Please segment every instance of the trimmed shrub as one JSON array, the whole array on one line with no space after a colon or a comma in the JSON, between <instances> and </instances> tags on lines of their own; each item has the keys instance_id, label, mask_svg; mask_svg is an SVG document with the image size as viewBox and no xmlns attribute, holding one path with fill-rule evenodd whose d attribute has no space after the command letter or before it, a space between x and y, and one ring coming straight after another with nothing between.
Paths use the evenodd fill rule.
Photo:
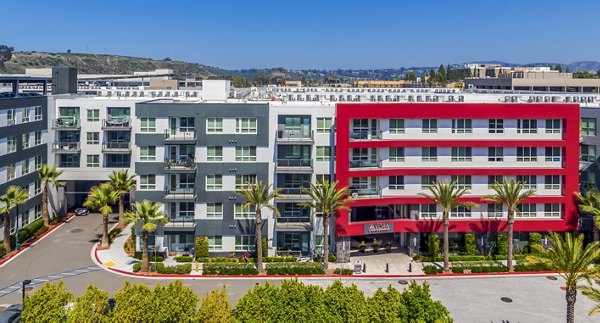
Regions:
<instances>
[{"instance_id":1,"label":"trimmed shrub","mask_svg":"<svg viewBox=\"0 0 600 323\"><path fill-rule=\"evenodd\" d=\"M195 247L196 257L199 258L209 257L209 249L208 238L204 236L202 237L197 237L195 241Z\"/></svg>"},{"instance_id":2,"label":"trimmed shrub","mask_svg":"<svg viewBox=\"0 0 600 323\"><path fill-rule=\"evenodd\" d=\"M550 271L550 268L546 265L542 263L536 263L534 264L519 264L515 266L514 265L514 270L518 272L537 271Z\"/></svg>"},{"instance_id":3,"label":"trimmed shrub","mask_svg":"<svg viewBox=\"0 0 600 323\"><path fill-rule=\"evenodd\" d=\"M336 256L334 255L329 255L328 257L328 261L331 262L336 262L337 260Z\"/></svg>"},{"instance_id":4,"label":"trimmed shrub","mask_svg":"<svg viewBox=\"0 0 600 323\"><path fill-rule=\"evenodd\" d=\"M159 263L164 261L164 258L161 256L155 256L149 252L148 257L149 261L152 262L159 262ZM142 259L142 252L137 252L134 254L134 258L140 260Z\"/></svg>"},{"instance_id":5,"label":"trimmed shrub","mask_svg":"<svg viewBox=\"0 0 600 323\"><path fill-rule=\"evenodd\" d=\"M211 263L237 263L241 261L237 258L223 257L210 257L212 258L208 258L208 262Z\"/></svg>"},{"instance_id":6,"label":"trimmed shrub","mask_svg":"<svg viewBox=\"0 0 600 323\"><path fill-rule=\"evenodd\" d=\"M533 253L537 253L537 249L535 248L540 248L542 244L542 235L539 233L535 232L531 232L530 234L529 232L529 252Z\"/></svg>"},{"instance_id":7,"label":"trimmed shrub","mask_svg":"<svg viewBox=\"0 0 600 323\"><path fill-rule=\"evenodd\" d=\"M6 255L6 251L3 244L0 244L0 258L2 258Z\"/></svg>"},{"instance_id":8,"label":"trimmed shrub","mask_svg":"<svg viewBox=\"0 0 600 323\"><path fill-rule=\"evenodd\" d=\"M177 256L176 258L175 256L175 261L179 263L188 263L193 261L193 256Z\"/></svg>"},{"instance_id":9,"label":"trimmed shrub","mask_svg":"<svg viewBox=\"0 0 600 323\"><path fill-rule=\"evenodd\" d=\"M476 243L476 239L475 234L469 233L465 235L465 250L467 255L475 255L477 254Z\"/></svg>"},{"instance_id":10,"label":"trimmed shrub","mask_svg":"<svg viewBox=\"0 0 600 323\"><path fill-rule=\"evenodd\" d=\"M48 230L48 227L44 226L43 223L43 219L39 219L20 229L18 233L19 235L19 239L20 243L26 242L28 240L39 236L44 233Z\"/></svg>"},{"instance_id":11,"label":"trimmed shrub","mask_svg":"<svg viewBox=\"0 0 600 323\"><path fill-rule=\"evenodd\" d=\"M334 274L340 275L338 274L345 275L352 275L354 270L345 268L343 269L337 268L334 270Z\"/></svg>"},{"instance_id":12,"label":"trimmed shrub","mask_svg":"<svg viewBox=\"0 0 600 323\"><path fill-rule=\"evenodd\" d=\"M204 263L202 270L204 275L258 275L258 270L254 266L250 264L230 263Z\"/></svg>"},{"instance_id":13,"label":"trimmed shrub","mask_svg":"<svg viewBox=\"0 0 600 323\"><path fill-rule=\"evenodd\" d=\"M188 263L172 266L166 266L162 263L150 263L150 272L161 274L189 274L192 269L192 264ZM133 265L133 272L139 272L141 269L141 263L137 263Z\"/></svg>"},{"instance_id":14,"label":"trimmed shrub","mask_svg":"<svg viewBox=\"0 0 600 323\"><path fill-rule=\"evenodd\" d=\"M513 260L521 261L525 259L527 255L523 254L515 254L517 255L513 255ZM495 260L507 260L507 254L503 254L505 255L495 255L491 257Z\"/></svg>"},{"instance_id":15,"label":"trimmed shrub","mask_svg":"<svg viewBox=\"0 0 600 323\"><path fill-rule=\"evenodd\" d=\"M439 259L440 249L439 237L438 235L434 233L430 233L428 236L428 256L435 261Z\"/></svg>"},{"instance_id":16,"label":"trimmed shrub","mask_svg":"<svg viewBox=\"0 0 600 323\"><path fill-rule=\"evenodd\" d=\"M267 274L272 275L305 275L320 274L324 274L324 269L320 263L302 263L297 262L293 263L271 263L266 265L266 270Z\"/></svg>"},{"instance_id":17,"label":"trimmed shrub","mask_svg":"<svg viewBox=\"0 0 600 323\"><path fill-rule=\"evenodd\" d=\"M297 262L297 258L293 256L278 256L274 257L266 257L262 260L267 263L280 262Z\"/></svg>"},{"instance_id":18,"label":"trimmed shrub","mask_svg":"<svg viewBox=\"0 0 600 323\"><path fill-rule=\"evenodd\" d=\"M438 267L434 265L428 265L423 267L423 270L425 274L430 274L428 275L435 274L439 274L443 272L443 269Z\"/></svg>"},{"instance_id":19,"label":"trimmed shrub","mask_svg":"<svg viewBox=\"0 0 600 323\"><path fill-rule=\"evenodd\" d=\"M500 255L507 255L508 251L508 240L507 235L502 234L498 234L497 239L497 254Z\"/></svg>"}]
</instances>

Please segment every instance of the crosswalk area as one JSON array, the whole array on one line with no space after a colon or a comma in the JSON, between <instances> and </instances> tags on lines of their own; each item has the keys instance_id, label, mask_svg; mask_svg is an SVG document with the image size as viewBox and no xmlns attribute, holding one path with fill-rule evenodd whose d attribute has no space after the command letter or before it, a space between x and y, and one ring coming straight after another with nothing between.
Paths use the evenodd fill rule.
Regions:
<instances>
[{"instance_id":1,"label":"crosswalk area","mask_svg":"<svg viewBox=\"0 0 600 323\"><path fill-rule=\"evenodd\" d=\"M75 276L77 276L100 270L103 270L99 267L95 266L89 266L81 268L67 271L50 275L41 276L36 278L32 278L31 283L27 286L32 287L43 284L47 282L57 281L63 279ZM0 298L13 293L21 290L22 286L22 281L19 281L7 286L5 286L0 288Z\"/></svg>"}]
</instances>

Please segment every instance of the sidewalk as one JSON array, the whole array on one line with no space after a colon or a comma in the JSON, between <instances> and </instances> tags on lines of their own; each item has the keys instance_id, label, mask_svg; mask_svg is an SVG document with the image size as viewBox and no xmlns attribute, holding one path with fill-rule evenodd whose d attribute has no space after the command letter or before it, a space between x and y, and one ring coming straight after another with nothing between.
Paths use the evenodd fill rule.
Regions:
<instances>
[{"instance_id":1,"label":"sidewalk","mask_svg":"<svg viewBox=\"0 0 600 323\"><path fill-rule=\"evenodd\" d=\"M127 272L133 272L133 265L139 261L139 260L129 256L124 250L123 246L130 235L133 224L129 224L114 240L110 245L109 249L96 251L96 255L100 263L109 268Z\"/></svg>"}]
</instances>

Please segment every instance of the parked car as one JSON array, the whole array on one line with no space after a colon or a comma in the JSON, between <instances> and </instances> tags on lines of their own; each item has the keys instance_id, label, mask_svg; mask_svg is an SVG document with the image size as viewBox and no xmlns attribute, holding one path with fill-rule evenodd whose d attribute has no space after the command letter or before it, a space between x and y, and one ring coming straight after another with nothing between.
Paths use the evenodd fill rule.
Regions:
<instances>
[{"instance_id":1,"label":"parked car","mask_svg":"<svg viewBox=\"0 0 600 323\"><path fill-rule=\"evenodd\" d=\"M19 304L15 304L17 305L12 305L6 308L4 311L0 312L0 323L13 323L20 322L21 320L21 316L22 306Z\"/></svg>"},{"instance_id":2,"label":"parked car","mask_svg":"<svg viewBox=\"0 0 600 323\"><path fill-rule=\"evenodd\" d=\"M74 211L75 215L78 216L85 216L89 214L89 209L84 207L80 207L82 208L76 208Z\"/></svg>"}]
</instances>

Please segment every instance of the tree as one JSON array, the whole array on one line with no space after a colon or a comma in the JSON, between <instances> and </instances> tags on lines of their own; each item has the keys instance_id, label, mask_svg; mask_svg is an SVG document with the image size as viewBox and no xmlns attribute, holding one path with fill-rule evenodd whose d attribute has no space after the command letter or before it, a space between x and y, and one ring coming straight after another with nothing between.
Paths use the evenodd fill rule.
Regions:
<instances>
[{"instance_id":1,"label":"tree","mask_svg":"<svg viewBox=\"0 0 600 323\"><path fill-rule=\"evenodd\" d=\"M210 323L231 322L231 306L230 306L226 288L225 285L222 289L212 290L201 300L201 304L196 316L196 320L201 323Z\"/></svg>"},{"instance_id":2,"label":"tree","mask_svg":"<svg viewBox=\"0 0 600 323\"><path fill-rule=\"evenodd\" d=\"M66 305L73 301L73 297L72 293L68 292L62 280L57 283L47 283L31 294L26 296L23 305L23 310L21 316L21 320L24 322L61 322L66 320L67 316L67 312Z\"/></svg>"},{"instance_id":3,"label":"tree","mask_svg":"<svg viewBox=\"0 0 600 323\"><path fill-rule=\"evenodd\" d=\"M233 79L233 87L241 88L245 88L250 86L250 84L247 79L241 76L234 76Z\"/></svg>"},{"instance_id":4,"label":"tree","mask_svg":"<svg viewBox=\"0 0 600 323\"><path fill-rule=\"evenodd\" d=\"M329 180L325 179L316 185L310 183L310 189L302 188L302 192L310 197L310 202L299 203L301 207L312 208L312 215L322 214L323 222L323 265L325 270L327 270L329 261L329 237L330 227L329 223L331 216L337 214L337 211L347 210L349 209L347 205L353 200L348 197L348 188L344 187L340 189L337 189L338 181L330 182Z\"/></svg>"},{"instance_id":5,"label":"tree","mask_svg":"<svg viewBox=\"0 0 600 323\"><path fill-rule=\"evenodd\" d=\"M11 210L15 207L24 203L28 199L29 195L27 191L22 188L18 186L10 185L6 190L5 194L0 197L0 202L2 205L0 208L0 212L3 216L3 230L4 235L3 244L5 251L7 254L11 252L10 233L11 223L10 214Z\"/></svg>"},{"instance_id":6,"label":"tree","mask_svg":"<svg viewBox=\"0 0 600 323\"><path fill-rule=\"evenodd\" d=\"M428 77L427 81L430 87L435 83L436 79L436 74L434 70L432 68L429 72L429 79Z\"/></svg>"},{"instance_id":7,"label":"tree","mask_svg":"<svg viewBox=\"0 0 600 323\"><path fill-rule=\"evenodd\" d=\"M402 318L402 322L452 322L452 319L446 307L439 301L432 300L428 282L425 282L421 285L417 284L413 279L409 285L402 293L402 303L408 310L406 316Z\"/></svg>"},{"instance_id":8,"label":"tree","mask_svg":"<svg viewBox=\"0 0 600 323\"><path fill-rule=\"evenodd\" d=\"M562 72L562 66L560 64L556 64L552 69L558 71L558 72Z\"/></svg>"},{"instance_id":9,"label":"tree","mask_svg":"<svg viewBox=\"0 0 600 323\"><path fill-rule=\"evenodd\" d=\"M134 285L127 281L126 280L123 286L114 296L115 302L115 306L112 313L112 318L114 322L150 322L154 321L154 300L152 290L144 284L139 283Z\"/></svg>"},{"instance_id":10,"label":"tree","mask_svg":"<svg viewBox=\"0 0 600 323\"><path fill-rule=\"evenodd\" d=\"M154 303L153 316L154 314L153 321L160 322L189 322L193 321L196 311L196 307L198 302L198 298L192 289L183 285L181 280L174 280L166 286L157 285L153 292Z\"/></svg>"},{"instance_id":11,"label":"tree","mask_svg":"<svg viewBox=\"0 0 600 323\"><path fill-rule=\"evenodd\" d=\"M436 81L442 86L446 85L447 79L446 71L443 64L441 64L438 69L436 77Z\"/></svg>"},{"instance_id":12,"label":"tree","mask_svg":"<svg viewBox=\"0 0 600 323\"><path fill-rule=\"evenodd\" d=\"M600 312L600 289L593 286L593 284L600 287L600 272L596 270L591 277L590 284L589 286L584 286L580 287L583 294L595 303L594 307L589 311L588 315L592 316Z\"/></svg>"},{"instance_id":13,"label":"tree","mask_svg":"<svg viewBox=\"0 0 600 323\"><path fill-rule=\"evenodd\" d=\"M162 204L149 201L144 199L141 203L139 202L134 203L132 207L133 211L131 212L127 212L127 218L135 223L141 222L142 224L141 230L142 234L142 242L143 246L141 267L140 271L143 273L149 272L148 245L148 234L155 231L157 228L159 223L165 223L169 221L164 216L163 212L159 210Z\"/></svg>"},{"instance_id":14,"label":"tree","mask_svg":"<svg viewBox=\"0 0 600 323\"><path fill-rule=\"evenodd\" d=\"M266 185L261 181L254 183L248 183L241 189L237 193L246 200L241 207L246 208L255 208L255 240L257 263L257 269L261 272L263 271L262 238L262 209L265 208L272 210L278 217L280 214L279 210L270 202L274 199L280 196L281 189L276 189L271 192L271 185Z\"/></svg>"},{"instance_id":15,"label":"tree","mask_svg":"<svg viewBox=\"0 0 600 323\"><path fill-rule=\"evenodd\" d=\"M367 300L370 313L370 322L402 322L409 315L409 311L402 301L402 294L390 285L389 284L386 291L380 288L374 293L372 297Z\"/></svg>"},{"instance_id":16,"label":"tree","mask_svg":"<svg viewBox=\"0 0 600 323\"><path fill-rule=\"evenodd\" d=\"M416 77L415 73L412 71L410 71L406 74L405 79L405 80L410 81L416 81L417 78Z\"/></svg>"},{"instance_id":17,"label":"tree","mask_svg":"<svg viewBox=\"0 0 600 323\"><path fill-rule=\"evenodd\" d=\"M594 228L593 226L594 237L594 241L598 241L600 239L599 235L600 223L600 192L595 188L588 190L583 196L581 193L577 192L574 193L580 203L578 207L580 211L585 214L589 214L593 216Z\"/></svg>"},{"instance_id":18,"label":"tree","mask_svg":"<svg viewBox=\"0 0 600 323\"><path fill-rule=\"evenodd\" d=\"M365 322L369 320L370 314L366 305L366 299L363 292L357 288L354 284L348 287L344 286L341 280L335 280L332 284L327 287L324 292L324 304L328 314L328 318L337 318L342 322L349 322L353 321L360 322Z\"/></svg>"},{"instance_id":19,"label":"tree","mask_svg":"<svg viewBox=\"0 0 600 323\"><path fill-rule=\"evenodd\" d=\"M65 183L58 180L63 171L58 169L54 166L49 166L46 164L44 164L38 173L43 185L42 198L42 215L43 221L45 226L48 226L50 219L48 209L48 195L49 185L56 187L60 187L65 185Z\"/></svg>"},{"instance_id":20,"label":"tree","mask_svg":"<svg viewBox=\"0 0 600 323\"><path fill-rule=\"evenodd\" d=\"M82 295L76 299L72 310L68 314L68 322L102 322L108 320L108 317L110 309L107 292L93 285L89 285L86 289L83 295Z\"/></svg>"},{"instance_id":21,"label":"tree","mask_svg":"<svg viewBox=\"0 0 600 323\"><path fill-rule=\"evenodd\" d=\"M14 49L13 47L10 47L6 45L0 45L0 63L3 63L7 61L11 60Z\"/></svg>"},{"instance_id":22,"label":"tree","mask_svg":"<svg viewBox=\"0 0 600 323\"><path fill-rule=\"evenodd\" d=\"M67 51L67 54L71 54L71 49L67 49L66 53Z\"/></svg>"},{"instance_id":23,"label":"tree","mask_svg":"<svg viewBox=\"0 0 600 323\"><path fill-rule=\"evenodd\" d=\"M508 224L508 235L507 239L508 241L507 260L508 272L514 272L513 259L513 229L515 213L518 209L518 206L526 199L534 195L536 191L532 190L523 190L523 184L519 181L515 182L513 178L508 183L505 178L502 183L493 183L492 188L495 193L491 195L484 196L481 200L506 206L508 212L508 216L507 220Z\"/></svg>"},{"instance_id":24,"label":"tree","mask_svg":"<svg viewBox=\"0 0 600 323\"><path fill-rule=\"evenodd\" d=\"M589 280L590 276L590 272L588 269L600 255L600 242L596 241L592 242L584 247L584 236L580 234L574 237L571 233L565 233L564 239L557 232L550 232L548 241L550 246L548 249L538 246L537 247L539 254L531 257L532 262L545 264L550 270L558 272L561 277L565 280L566 288L565 296L567 304L567 312L566 319L567 323L574 323L574 310L577 293L577 283L583 280Z\"/></svg>"},{"instance_id":25,"label":"tree","mask_svg":"<svg viewBox=\"0 0 600 323\"><path fill-rule=\"evenodd\" d=\"M125 226L124 217L125 210L124 203L124 199L125 195L131 191L136 189L135 175L129 175L127 169L122 170L117 170L113 171L111 175L109 175L110 183L115 191L118 197L119 207L119 218L118 227L121 228Z\"/></svg>"},{"instance_id":26,"label":"tree","mask_svg":"<svg viewBox=\"0 0 600 323\"><path fill-rule=\"evenodd\" d=\"M455 180L450 183L438 180L428 187L429 193L419 193L419 195L424 196L436 204L440 205L443 211L443 243L444 265L444 271L449 271L449 213L453 208L462 207L469 208L479 206L475 203L471 202L464 202L458 201L461 197L469 193L468 189L464 187L459 187Z\"/></svg>"},{"instance_id":27,"label":"tree","mask_svg":"<svg viewBox=\"0 0 600 323\"><path fill-rule=\"evenodd\" d=\"M101 212L103 216L103 232L101 242L101 248L108 248L110 243L108 237L108 218L112 211L112 207L109 205L116 203L118 199L117 193L113 189L112 185L109 183L104 183L99 186L92 187L89 194L83 205L93 210L97 210Z\"/></svg>"}]
</instances>

